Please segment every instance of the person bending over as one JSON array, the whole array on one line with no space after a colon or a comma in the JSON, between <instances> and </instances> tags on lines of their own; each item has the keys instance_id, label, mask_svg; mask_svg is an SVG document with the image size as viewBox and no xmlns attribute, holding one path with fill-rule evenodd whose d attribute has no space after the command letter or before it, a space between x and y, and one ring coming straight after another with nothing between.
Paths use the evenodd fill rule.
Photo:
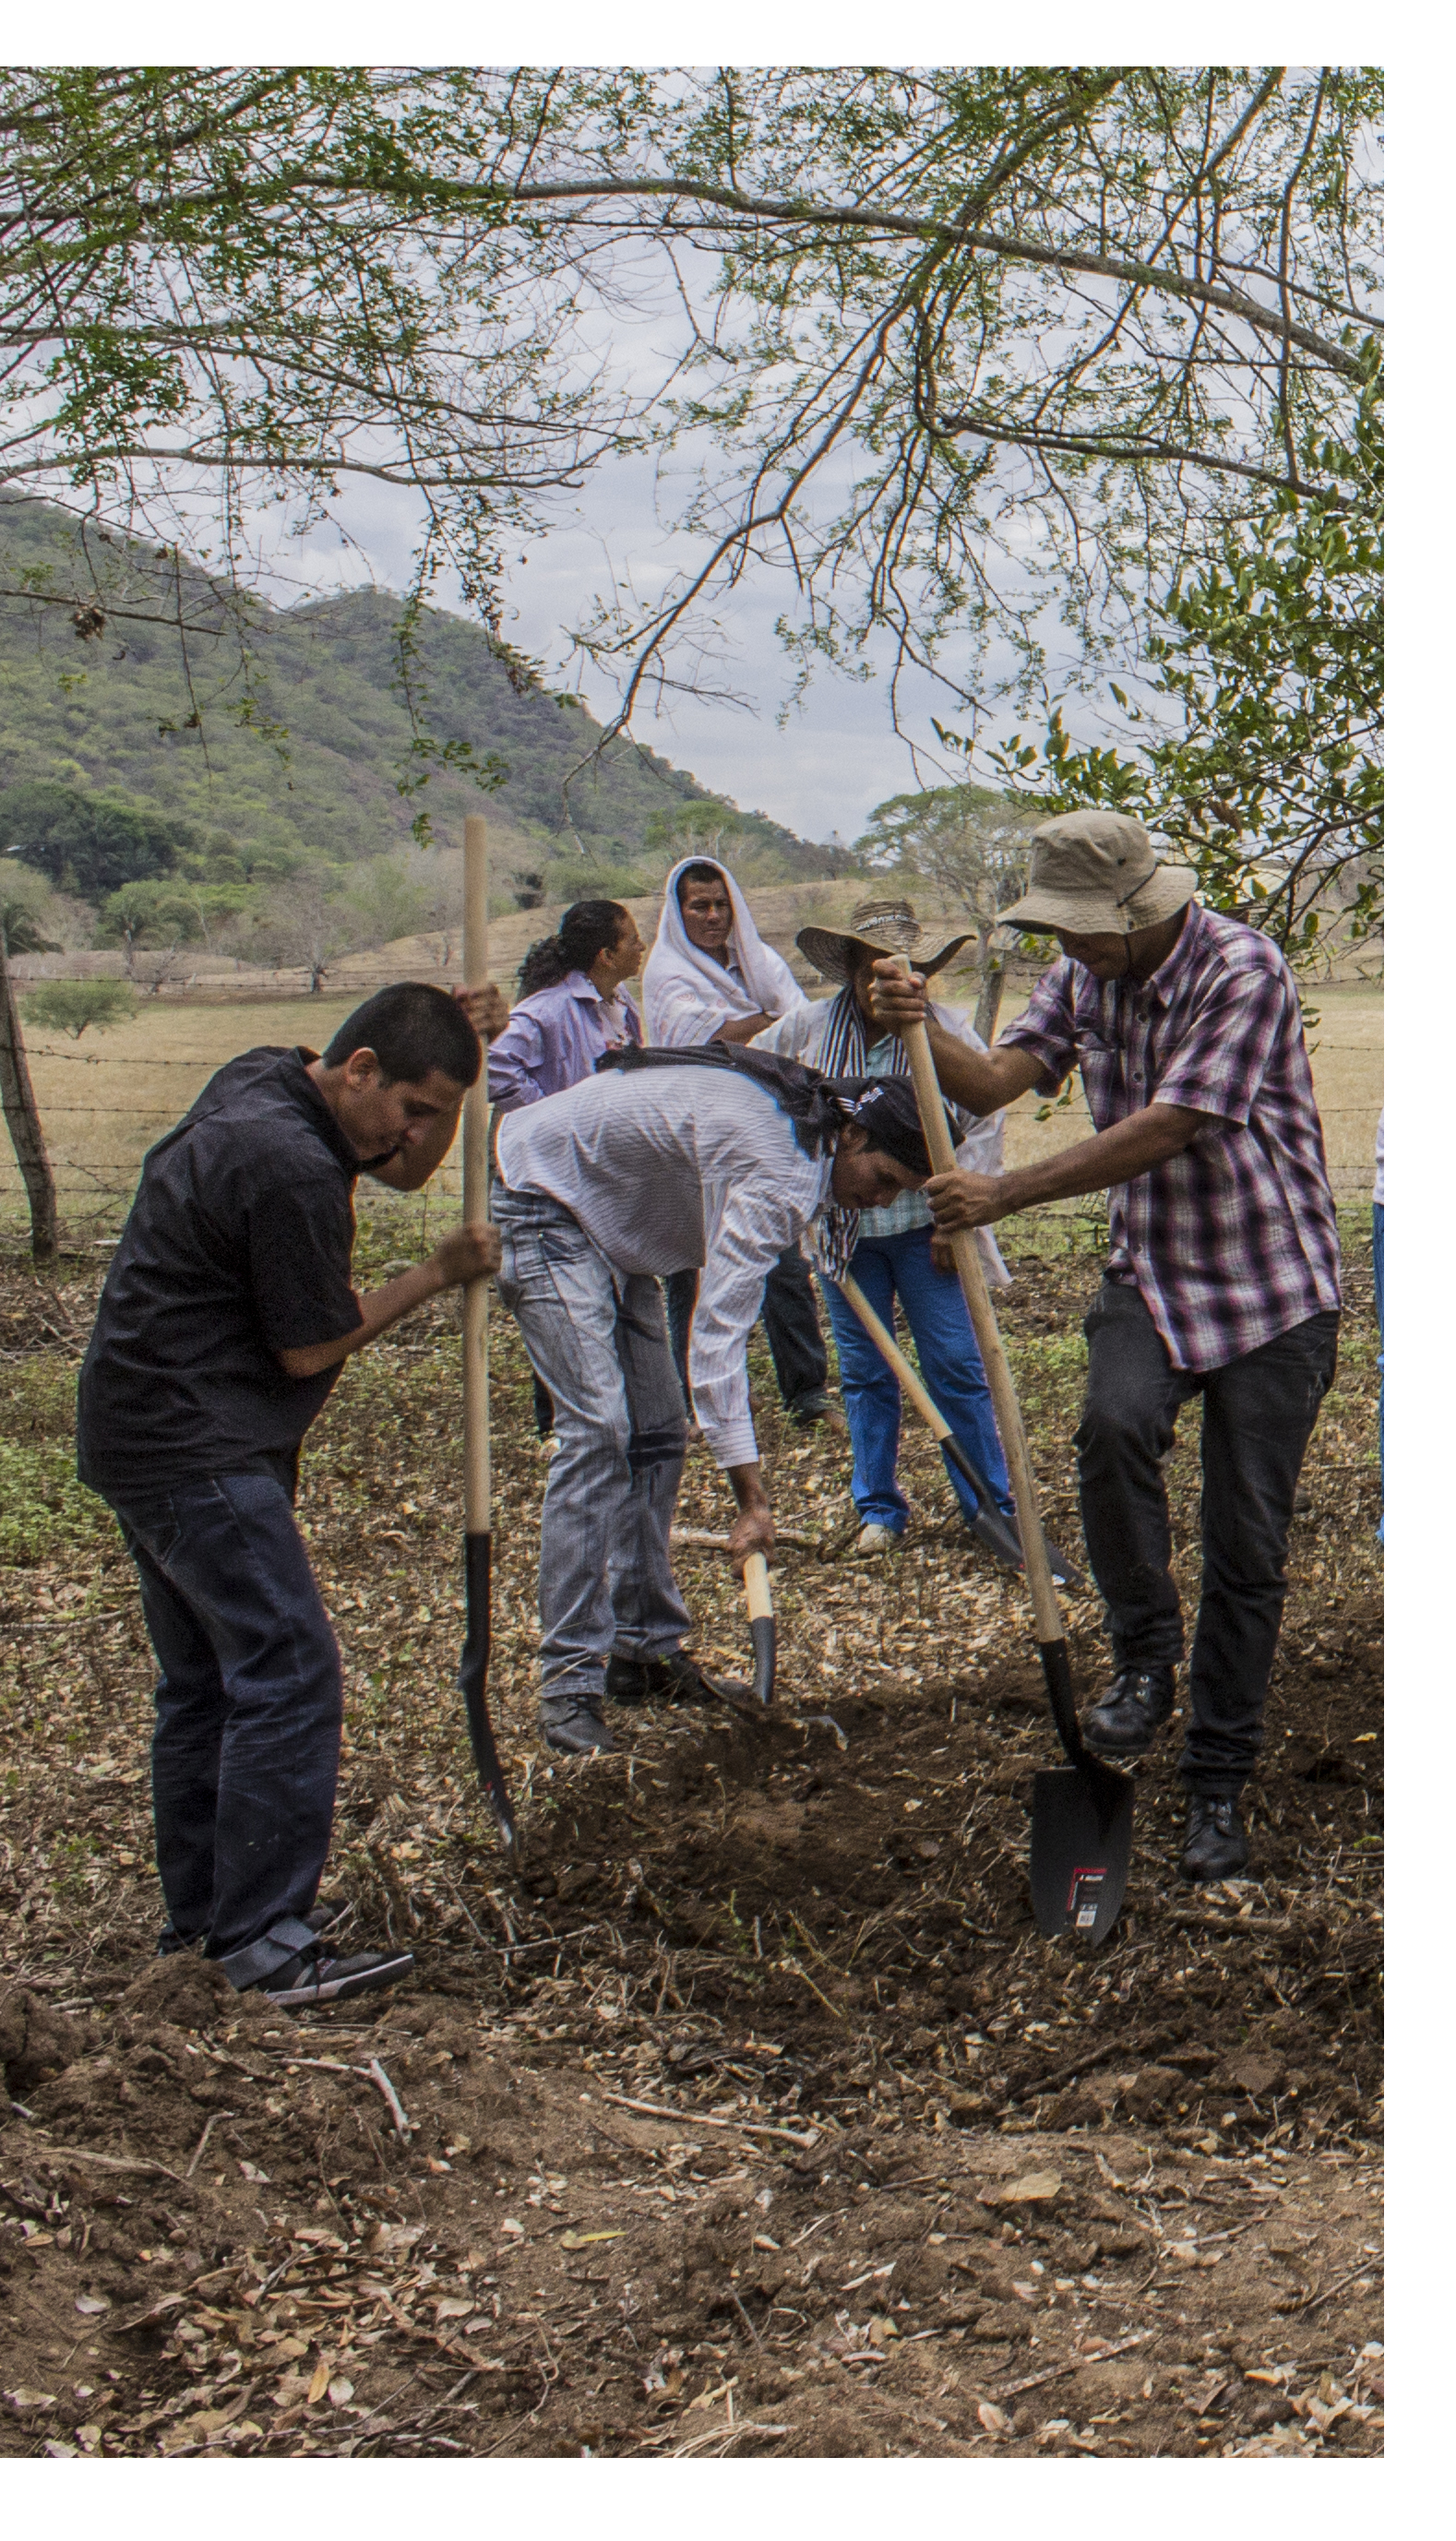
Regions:
<instances>
[{"instance_id":1,"label":"person bending over","mask_svg":"<svg viewBox=\"0 0 1456 2541\"><path fill-rule=\"evenodd\" d=\"M548 1746L572 1753L611 1748L602 1701L709 1701L717 1691L681 1647L691 1622L671 1569L669 1533L686 1447L684 1407L667 1336L659 1278L706 1264L692 1339L691 1381L704 1435L737 1499L729 1552L739 1568L752 1551L771 1552L774 1534L750 1413L745 1345L772 1264L824 1211L882 1206L924 1181L929 1168L910 1087L901 1079L833 1086L812 1071L758 1053L708 1046L697 1051L610 1053L594 1080L508 1116L499 1124L493 1212L504 1245L498 1287L555 1408L560 1446L551 1463L543 1512L540 1576L542 1723Z\"/></svg>"},{"instance_id":2,"label":"person bending over","mask_svg":"<svg viewBox=\"0 0 1456 2541\"><path fill-rule=\"evenodd\" d=\"M293 1512L300 1445L349 1357L429 1298L496 1269L500 1239L484 1224L453 1232L426 1261L361 1298L350 1285L354 1183L362 1170L397 1189L417 1190L446 1152L482 1056L472 1012L487 1030L505 1014L495 990L462 1001L431 985L400 983L373 995L338 1029L322 1057L306 1049L258 1047L219 1069L182 1122L147 1153L135 1200L105 1284L78 1390L78 1474L112 1506L139 1575L143 1612L160 1670L152 1760L157 1860L168 1916L162 1953L199 1942L235 1985L288 2005L337 1999L396 1981L412 1963L401 1950L332 1954L316 1899L331 1836L342 1707L340 1657Z\"/></svg>"},{"instance_id":3,"label":"person bending over","mask_svg":"<svg viewBox=\"0 0 1456 2541\"><path fill-rule=\"evenodd\" d=\"M716 1042L729 1046L746 1044L800 1000L800 989L786 962L762 940L744 896L726 868L704 857L675 865L667 878L657 935L644 972L645 1031L651 1047L682 1048ZM828 1395L828 1359L807 1268L797 1248L789 1247L771 1269L764 1289L763 1321L782 1400L791 1421L805 1428L833 1415ZM667 1306L676 1364L687 1396L689 1338L697 1290L697 1273L686 1270L667 1282Z\"/></svg>"},{"instance_id":4,"label":"person bending over","mask_svg":"<svg viewBox=\"0 0 1456 2541\"><path fill-rule=\"evenodd\" d=\"M1265 1704L1286 1591L1287 1537L1301 1461L1336 1364L1341 1296L1338 1235L1295 981L1268 936L1196 905L1194 872L1158 862L1147 832L1124 815L1090 812L1057 817L1034 834L1032 886L1002 921L1056 937L1063 953L987 1055L928 1025L939 1081L949 1098L984 1116L1033 1086L1050 1097L1078 1066L1097 1134L1043 1163L994 1177L958 1171L927 1186L938 1229L991 1225L1019 1208L1108 1188L1111 1257L1084 1327L1089 1346L1087 1397L1076 1443L1085 1543L1110 1623L1115 1680L1082 1724L1089 1746L1119 1761L1143 1754L1171 1713L1184 1641L1161 1465L1183 1404L1202 1397L1202 1586L1189 1673L1190 1715L1179 1769L1190 1798L1181 1871L1193 1882L1236 1876L1250 1856L1238 1799L1262 1746ZM897 1028L924 1015L923 982L876 967L875 1010Z\"/></svg>"}]
</instances>

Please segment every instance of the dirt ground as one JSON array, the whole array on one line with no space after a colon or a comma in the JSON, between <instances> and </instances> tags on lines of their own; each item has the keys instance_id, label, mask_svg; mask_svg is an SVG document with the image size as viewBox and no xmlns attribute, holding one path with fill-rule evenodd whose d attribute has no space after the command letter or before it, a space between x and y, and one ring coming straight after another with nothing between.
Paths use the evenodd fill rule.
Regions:
<instances>
[{"instance_id":1,"label":"dirt ground","mask_svg":"<svg viewBox=\"0 0 1456 2541\"><path fill-rule=\"evenodd\" d=\"M1369 1237L1351 1222L1343 1366L1311 1450L1246 1881L1191 1892L1177 1881L1176 1739L1139 1769L1136 1855L1124 1920L1097 1953L1037 1936L1025 1885L1029 1777L1053 1755L1021 1594L968 1546L934 1451L908 1437L902 1465L916 1514L901 1556L874 1567L852 1561L845 1440L787 1433L756 1343L761 1432L779 1520L780 1709L761 1728L706 1711L617 1712L618 1753L569 1765L535 1744L530 1661L543 1461L530 1429L528 1376L503 1317L494 1318L497 1574L492 1697L526 1840L525 1877L511 1878L473 1787L453 1686L459 1651L458 1343L445 1309L351 1368L313 1438L300 1508L344 1648L349 1725L328 1881L362 1939L408 1938L418 1972L397 1993L298 2021L237 1996L199 1960L151 1958L163 1911L151 1862L146 1773L150 1665L128 1570L109 1519L64 1482L69 1389L100 1272L75 1261L45 1288L15 1265L3 1278L4 1424L0 2050L13 2105L0 2123L0 2449L14 2455L1286 2455L1374 2454L1383 2440L1379 2231L1381 1654ZM1091 1255L1022 1254L1005 1321L1056 1538L1078 1550L1071 1462ZM748 1665L736 1589L719 1552L687 1541L679 1568L710 1663ZM1181 1574L1197 1582L1197 1412L1169 1467ZM689 1537L727 1525L722 1484L694 1449L679 1519ZM1096 1601L1069 1606L1079 1687L1103 1681ZM376 1274L400 1222L364 1232Z\"/></svg>"}]
</instances>

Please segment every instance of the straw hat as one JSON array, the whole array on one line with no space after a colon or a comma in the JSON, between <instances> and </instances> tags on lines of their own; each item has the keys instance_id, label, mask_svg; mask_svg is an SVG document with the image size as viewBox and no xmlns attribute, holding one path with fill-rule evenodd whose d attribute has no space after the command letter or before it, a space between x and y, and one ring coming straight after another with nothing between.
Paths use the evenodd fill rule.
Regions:
<instances>
[{"instance_id":1,"label":"straw hat","mask_svg":"<svg viewBox=\"0 0 1456 2541\"><path fill-rule=\"evenodd\" d=\"M1061 815L1042 825L1032 835L1033 864L1030 886L1023 899L1000 912L1001 922L1032 931L1065 930L1075 934L1129 933L1152 926L1180 911L1196 895L1199 877L1192 867L1159 861L1148 833L1137 821L1121 814L1092 810Z\"/></svg>"},{"instance_id":2,"label":"straw hat","mask_svg":"<svg viewBox=\"0 0 1456 2541\"><path fill-rule=\"evenodd\" d=\"M956 935L931 956L919 950L926 931L908 900L863 903L851 913L850 930L842 932L815 926L804 927L795 938L797 947L823 976L847 985L857 965L856 957L867 953L881 958L904 954L926 979L944 967L965 944L974 940L974 932Z\"/></svg>"}]
</instances>

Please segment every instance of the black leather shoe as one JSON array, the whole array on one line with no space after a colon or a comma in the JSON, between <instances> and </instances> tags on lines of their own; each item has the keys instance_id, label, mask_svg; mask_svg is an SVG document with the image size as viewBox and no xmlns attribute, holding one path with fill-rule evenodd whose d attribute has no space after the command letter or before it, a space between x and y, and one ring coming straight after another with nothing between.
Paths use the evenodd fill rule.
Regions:
<instances>
[{"instance_id":1,"label":"black leather shoe","mask_svg":"<svg viewBox=\"0 0 1456 2541\"><path fill-rule=\"evenodd\" d=\"M662 1659L638 1660L616 1654L609 1658L606 1673L606 1693L609 1700L633 1706L652 1703L710 1705L727 1697L744 1699L748 1688L710 1679L688 1654L680 1650Z\"/></svg>"},{"instance_id":2,"label":"black leather shoe","mask_svg":"<svg viewBox=\"0 0 1456 2541\"><path fill-rule=\"evenodd\" d=\"M567 1754L611 1753L615 1745L598 1704L586 1694L544 1697L541 1707L542 1728L546 1745L554 1751Z\"/></svg>"},{"instance_id":3,"label":"black leather shoe","mask_svg":"<svg viewBox=\"0 0 1456 2541\"><path fill-rule=\"evenodd\" d=\"M1181 1875L1190 1882L1213 1882L1237 1876L1246 1868L1250 1857L1247 1836L1235 1797L1191 1793L1185 1847L1180 1865Z\"/></svg>"},{"instance_id":4,"label":"black leather shoe","mask_svg":"<svg viewBox=\"0 0 1456 2541\"><path fill-rule=\"evenodd\" d=\"M1102 1700L1083 1716L1082 1729L1087 1745L1100 1755L1121 1760L1134 1758L1144 1753L1173 1709L1176 1671L1171 1663L1122 1670Z\"/></svg>"}]
</instances>

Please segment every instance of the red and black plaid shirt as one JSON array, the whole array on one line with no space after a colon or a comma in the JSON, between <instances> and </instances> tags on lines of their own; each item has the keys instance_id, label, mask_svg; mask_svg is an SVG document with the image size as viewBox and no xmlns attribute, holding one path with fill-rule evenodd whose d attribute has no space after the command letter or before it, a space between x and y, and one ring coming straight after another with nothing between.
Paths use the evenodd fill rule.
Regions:
<instances>
[{"instance_id":1,"label":"red and black plaid shirt","mask_svg":"<svg viewBox=\"0 0 1456 2541\"><path fill-rule=\"evenodd\" d=\"M1136 1283L1175 1365L1199 1374L1225 1365L1316 1313L1341 1307L1339 1238L1295 984L1285 960L1266 935L1193 904L1173 951L1148 982L1099 981L1083 966L1062 958L1040 980L1024 1015L999 1035L1000 1045L1027 1047L1044 1062L1038 1090L1050 1094L1079 1065L1094 1125L1103 1131L1154 1102L1211 1115L1185 1150L1110 1194L1111 1276Z\"/></svg>"}]
</instances>

